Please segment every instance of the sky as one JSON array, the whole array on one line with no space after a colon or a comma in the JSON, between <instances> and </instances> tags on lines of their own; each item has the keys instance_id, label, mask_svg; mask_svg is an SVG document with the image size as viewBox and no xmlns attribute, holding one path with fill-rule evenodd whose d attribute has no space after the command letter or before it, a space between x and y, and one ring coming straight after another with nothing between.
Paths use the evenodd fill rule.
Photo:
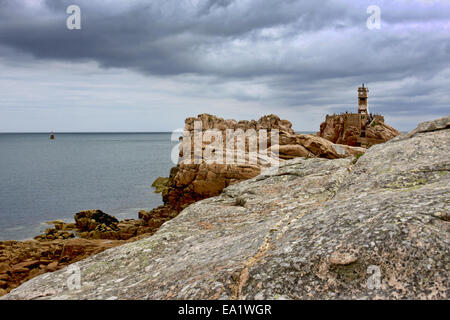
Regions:
<instances>
[{"instance_id":1,"label":"sky","mask_svg":"<svg viewBox=\"0 0 450 320\"><path fill-rule=\"evenodd\" d=\"M185 118L204 113L240 120L257 119L266 114L277 114L280 118L290 120L297 131L317 131L326 114L357 111L357 88L364 82L369 89L370 112L383 114L387 123L402 131L412 130L420 122L450 115L450 0L372 0L368 1L332 0L116 0L0 0L0 132L136 132L171 131L183 127ZM71 19L72 11L65 12L71 4L80 7L80 29L67 29L67 19ZM379 28L374 28L374 12L367 9L371 6L379 7Z\"/></svg>"}]
</instances>

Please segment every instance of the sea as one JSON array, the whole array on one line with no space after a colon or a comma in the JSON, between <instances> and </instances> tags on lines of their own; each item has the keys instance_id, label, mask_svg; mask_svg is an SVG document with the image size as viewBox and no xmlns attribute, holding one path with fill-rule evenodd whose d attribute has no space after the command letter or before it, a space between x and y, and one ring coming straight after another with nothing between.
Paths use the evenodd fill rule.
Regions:
<instances>
[{"instance_id":1,"label":"sea","mask_svg":"<svg viewBox=\"0 0 450 320\"><path fill-rule=\"evenodd\" d=\"M151 184L158 176L169 176L170 168L174 166L171 160L171 151L178 143L171 140L171 133L56 133L54 141L49 139L49 134L37 133L0 133L0 240L19 240L30 239L50 227L46 222L54 220L73 222L74 214L82 210L99 209L120 219L137 218L139 210L149 210L162 204L161 194L155 194Z\"/></svg>"}]
</instances>

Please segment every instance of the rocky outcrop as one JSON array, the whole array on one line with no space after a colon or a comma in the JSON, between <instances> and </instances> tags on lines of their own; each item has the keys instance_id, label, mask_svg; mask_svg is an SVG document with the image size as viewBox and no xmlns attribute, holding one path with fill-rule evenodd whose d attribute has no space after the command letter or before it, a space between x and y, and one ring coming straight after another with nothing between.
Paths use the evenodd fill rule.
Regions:
<instances>
[{"instance_id":1,"label":"rocky outcrop","mask_svg":"<svg viewBox=\"0 0 450 320\"><path fill-rule=\"evenodd\" d=\"M155 229L150 226L142 219L126 219L119 222L116 218L105 213L100 210L88 210L86 211L81 211L75 215L75 223L78 230L78 235L83 238L90 239L126 240L139 235L151 233Z\"/></svg>"},{"instance_id":2,"label":"rocky outcrop","mask_svg":"<svg viewBox=\"0 0 450 320\"><path fill-rule=\"evenodd\" d=\"M193 133L195 121L201 121L203 130L212 129L216 129L224 132L227 129L232 129L234 130L241 129L245 131L251 129L259 130L264 129L269 130L276 129L282 132L293 134L292 124L287 120L282 120L277 116L272 114L263 116L258 120L244 120L238 121L231 119L226 120L209 114L201 114L196 117L190 117L185 120L185 130Z\"/></svg>"},{"instance_id":3,"label":"rocky outcrop","mask_svg":"<svg viewBox=\"0 0 450 320\"><path fill-rule=\"evenodd\" d=\"M366 131L366 136L369 140L370 139L380 140L384 142L388 141L399 135L400 135L400 131L399 131L392 127L381 121L380 121L375 120L367 124L365 131Z\"/></svg>"},{"instance_id":4,"label":"rocky outcrop","mask_svg":"<svg viewBox=\"0 0 450 320\"><path fill-rule=\"evenodd\" d=\"M221 132L223 140L224 154L227 152L225 148L227 139L226 130L243 130L244 132L250 129L257 130L266 129L269 133L273 129L294 134L289 121L280 119L274 115L270 115L262 117L257 121L253 120L247 121L226 120L209 114L200 114L197 118L193 117L185 119L185 125L184 132L190 136L189 141L183 140L180 149L180 163L172 170L169 178L168 187L163 194L163 200L166 205L179 211L186 207L190 204L206 198L218 195L226 187L236 182L252 178L261 172L261 166L267 166L267 163L261 162L259 158L257 164L249 164L248 158L248 154L244 151L245 164L207 163L208 157L204 152L212 142L205 139L201 139L203 156L201 163L193 163L195 147L194 146L195 138L194 125L196 121L201 123L202 134L207 130L213 129ZM191 153L189 159L183 161L183 150L185 144L191 144ZM267 147L271 147L269 139ZM236 147L233 151L240 152ZM248 145L246 151L248 152Z\"/></svg>"},{"instance_id":5,"label":"rocky outcrop","mask_svg":"<svg viewBox=\"0 0 450 320\"><path fill-rule=\"evenodd\" d=\"M224 156L229 151L225 147L228 139L226 130L266 130L269 138L274 129L279 131L279 144L271 146L271 139L267 139L267 145L268 155L276 151L281 161L298 157L320 157L334 159L364 153L366 149L334 144L322 138L312 135L296 134L287 120L281 120L277 115L269 115L262 117L258 120L245 121L225 120L209 114L202 114L195 118L186 118L184 131L189 134L190 139L182 142L180 149L180 159L183 159L183 144L191 144L191 157L187 161L181 160L177 167L172 169L166 188L163 193L163 200L166 205L178 211L195 202L213 196L219 195L224 188L237 182L252 178L260 174L261 170L272 165L271 158L258 155L257 162L252 164L249 160L248 139L244 153L245 164L209 163L204 151L213 143L207 139L202 139L203 162L196 164L189 160L194 159L194 122L199 120L203 132L210 129L214 129L221 132ZM234 152L239 152L235 146Z\"/></svg>"},{"instance_id":6,"label":"rocky outcrop","mask_svg":"<svg viewBox=\"0 0 450 320\"><path fill-rule=\"evenodd\" d=\"M39 235L28 241L0 241L0 296L5 294L22 283L38 275L48 272L53 272L75 262L112 247L137 240L155 233L163 223L175 217L179 213L166 207L162 206L149 211L141 210L138 215L138 219L128 219L121 221L99 210L87 210L75 214L75 223L67 223L59 220L48 222L55 227L46 229L45 233Z\"/></svg>"},{"instance_id":7,"label":"rocky outcrop","mask_svg":"<svg viewBox=\"0 0 450 320\"><path fill-rule=\"evenodd\" d=\"M175 218L167 222L151 237L110 249L74 264L80 268L81 288L72 291L66 284L70 273L65 269L35 277L2 298L9 299L351 299L448 299L449 242L450 176L450 129L446 126L428 124L431 131L423 126L414 133L372 147L356 161L352 159L297 158L282 163L279 169L270 169L253 178L227 187L221 195L200 201L187 207Z\"/></svg>"},{"instance_id":8,"label":"rocky outcrop","mask_svg":"<svg viewBox=\"0 0 450 320\"><path fill-rule=\"evenodd\" d=\"M320 130L317 135L334 143L352 146L360 146L363 139L368 147L369 146L388 141L401 133L392 127L384 123L384 117L379 115L371 116L354 113L344 113L342 114L327 115L325 121L320 126Z\"/></svg>"},{"instance_id":9,"label":"rocky outcrop","mask_svg":"<svg viewBox=\"0 0 450 320\"><path fill-rule=\"evenodd\" d=\"M72 263L83 259L112 247L125 243L124 241L95 240L81 239L56 239L58 240L42 241L33 240L25 241L0 241L0 296L8 292L22 283L34 277L47 272L53 272L66 266Z\"/></svg>"},{"instance_id":10,"label":"rocky outcrop","mask_svg":"<svg viewBox=\"0 0 450 320\"><path fill-rule=\"evenodd\" d=\"M366 150L363 148L331 143L330 141L314 135L308 134L298 134L280 133L279 154L280 158L285 159L291 159L295 157L317 157L331 159L336 159L363 154ZM292 150L294 150L294 156L292 156Z\"/></svg>"},{"instance_id":11,"label":"rocky outcrop","mask_svg":"<svg viewBox=\"0 0 450 320\"><path fill-rule=\"evenodd\" d=\"M119 229L117 225L120 222L116 218L99 210L87 210L76 213L74 217L75 221L75 225L80 232L101 231L116 231Z\"/></svg>"},{"instance_id":12,"label":"rocky outcrop","mask_svg":"<svg viewBox=\"0 0 450 320\"><path fill-rule=\"evenodd\" d=\"M46 229L44 233L33 238L40 241L70 239L70 238L79 237L87 239L127 240L131 238L156 231L154 225L158 224L152 219L159 220L162 216L147 214L147 220L142 219L141 215L143 211L139 213L139 219L126 219L122 221L117 220L116 218L97 209L95 210L87 210L79 212L74 215L75 223L66 223L62 221L53 221L54 228Z\"/></svg>"},{"instance_id":13,"label":"rocky outcrop","mask_svg":"<svg viewBox=\"0 0 450 320\"><path fill-rule=\"evenodd\" d=\"M139 218L143 220L148 228L151 228L153 233L164 223L172 219L177 216L179 212L170 207L171 206L162 205L149 211L143 210L139 211Z\"/></svg>"},{"instance_id":14,"label":"rocky outcrop","mask_svg":"<svg viewBox=\"0 0 450 320\"><path fill-rule=\"evenodd\" d=\"M224 188L236 182L252 178L259 174L261 170L259 166L253 165L237 165L215 164L185 164L181 163L177 168L176 173L171 179L167 193L163 195L164 202L176 210L180 211L188 205L200 200L220 194Z\"/></svg>"}]
</instances>

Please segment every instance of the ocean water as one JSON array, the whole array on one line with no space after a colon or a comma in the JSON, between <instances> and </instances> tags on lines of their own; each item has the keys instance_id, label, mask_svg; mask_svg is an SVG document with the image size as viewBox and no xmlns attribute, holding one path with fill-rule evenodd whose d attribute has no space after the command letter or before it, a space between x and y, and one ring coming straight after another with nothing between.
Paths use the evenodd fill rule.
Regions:
<instances>
[{"instance_id":1,"label":"ocean water","mask_svg":"<svg viewBox=\"0 0 450 320\"><path fill-rule=\"evenodd\" d=\"M72 222L74 214L79 211L89 209L99 209L120 219L129 218L137 218L139 209L149 210L161 204L161 195L154 193L151 184L159 176L168 176L170 169L173 165L170 159L171 150L177 143L170 141L170 133L56 133L55 140L50 140L48 134L0 134L0 240L19 240L31 238L49 227L44 222L59 219Z\"/></svg>"}]
</instances>

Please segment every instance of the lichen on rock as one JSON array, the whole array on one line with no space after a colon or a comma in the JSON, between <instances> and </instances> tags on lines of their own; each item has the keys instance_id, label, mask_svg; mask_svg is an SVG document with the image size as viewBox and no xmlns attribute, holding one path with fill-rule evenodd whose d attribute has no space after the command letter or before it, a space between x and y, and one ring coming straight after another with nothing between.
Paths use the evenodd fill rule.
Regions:
<instances>
[{"instance_id":1,"label":"lichen on rock","mask_svg":"<svg viewBox=\"0 0 450 320\"><path fill-rule=\"evenodd\" d=\"M66 284L70 274L66 268L36 277L10 292L4 299L273 299L281 298L298 299L447 299L449 286L449 222L445 218L450 210L450 162L448 156L450 149L450 128L429 125L433 130L424 129L372 147L354 164L352 158L331 159L313 158L298 158L283 162L279 168L268 169L254 178L227 186L220 195L197 202L187 207L175 218L167 222L151 237L110 249L76 263L81 272L81 289L72 291ZM411 188L415 181L421 181ZM379 281L371 281L376 276Z\"/></svg>"},{"instance_id":2,"label":"lichen on rock","mask_svg":"<svg viewBox=\"0 0 450 320\"><path fill-rule=\"evenodd\" d=\"M155 193L163 193L163 194L168 191L169 178L167 177L157 177L159 178L155 179L151 186L154 188L155 188Z\"/></svg>"}]
</instances>

